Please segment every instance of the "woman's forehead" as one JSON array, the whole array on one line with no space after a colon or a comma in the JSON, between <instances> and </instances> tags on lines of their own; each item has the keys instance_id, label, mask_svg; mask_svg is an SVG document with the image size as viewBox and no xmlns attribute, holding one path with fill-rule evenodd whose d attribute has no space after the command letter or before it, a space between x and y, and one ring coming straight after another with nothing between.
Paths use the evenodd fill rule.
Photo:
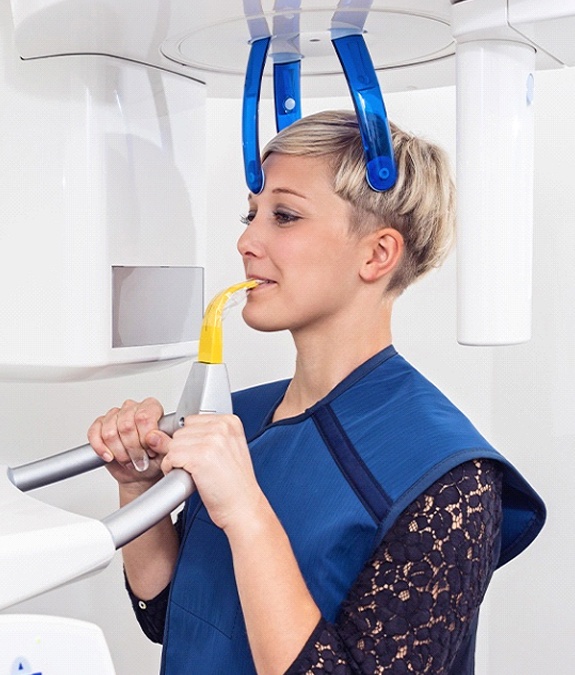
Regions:
<instances>
[{"instance_id":1,"label":"woman's forehead","mask_svg":"<svg viewBox=\"0 0 575 675\"><path fill-rule=\"evenodd\" d=\"M309 198L310 194L315 192L319 189L332 192L330 167L326 158L314 156L291 155L272 153L266 159L263 164L265 179L264 192L276 194L289 194L302 198ZM251 193L250 198L256 198Z\"/></svg>"}]
</instances>

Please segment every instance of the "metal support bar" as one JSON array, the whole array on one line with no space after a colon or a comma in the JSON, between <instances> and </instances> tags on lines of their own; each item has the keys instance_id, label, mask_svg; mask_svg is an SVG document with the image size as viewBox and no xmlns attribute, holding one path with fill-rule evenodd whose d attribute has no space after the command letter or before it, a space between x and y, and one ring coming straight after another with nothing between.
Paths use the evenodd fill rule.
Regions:
<instances>
[{"instance_id":1,"label":"metal support bar","mask_svg":"<svg viewBox=\"0 0 575 675\"><path fill-rule=\"evenodd\" d=\"M58 454L15 467L9 469L8 476L11 482L23 492L25 492L57 482L98 468L105 465L105 461L98 456L89 444L85 444ZM158 424L161 430L171 434L173 429L175 414L164 415Z\"/></svg>"}]
</instances>

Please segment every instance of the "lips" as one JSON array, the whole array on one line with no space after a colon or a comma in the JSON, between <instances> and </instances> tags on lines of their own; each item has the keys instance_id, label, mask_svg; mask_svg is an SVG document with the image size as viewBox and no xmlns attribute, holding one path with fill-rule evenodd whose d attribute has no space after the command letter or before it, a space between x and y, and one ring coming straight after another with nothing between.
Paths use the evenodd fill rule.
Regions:
<instances>
[{"instance_id":1,"label":"lips","mask_svg":"<svg viewBox=\"0 0 575 675\"><path fill-rule=\"evenodd\" d=\"M275 284L276 282L272 280L261 277L254 276L250 276L248 279L253 280L258 282L258 287L268 285Z\"/></svg>"}]
</instances>

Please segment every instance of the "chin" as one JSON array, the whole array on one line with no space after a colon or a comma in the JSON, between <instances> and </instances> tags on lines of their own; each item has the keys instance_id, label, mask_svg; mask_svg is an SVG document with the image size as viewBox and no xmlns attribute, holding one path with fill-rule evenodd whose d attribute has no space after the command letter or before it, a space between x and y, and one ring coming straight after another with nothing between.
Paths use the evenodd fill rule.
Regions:
<instances>
[{"instance_id":1,"label":"chin","mask_svg":"<svg viewBox=\"0 0 575 675\"><path fill-rule=\"evenodd\" d=\"M285 321L281 321L276 318L255 311L251 311L252 308L245 306L242 312L242 316L246 324L251 328L260 332L275 332L285 330L290 328Z\"/></svg>"}]
</instances>

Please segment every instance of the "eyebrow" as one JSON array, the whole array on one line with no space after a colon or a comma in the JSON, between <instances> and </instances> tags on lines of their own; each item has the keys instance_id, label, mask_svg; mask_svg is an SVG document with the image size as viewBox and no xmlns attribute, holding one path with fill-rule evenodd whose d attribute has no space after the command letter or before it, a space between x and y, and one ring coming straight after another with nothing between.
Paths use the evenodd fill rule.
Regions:
<instances>
[{"instance_id":1,"label":"eyebrow","mask_svg":"<svg viewBox=\"0 0 575 675\"><path fill-rule=\"evenodd\" d=\"M279 187L272 190L273 195L274 194L290 194L303 199L307 199L308 198L304 195L296 191L289 188L283 188Z\"/></svg>"},{"instance_id":2,"label":"eyebrow","mask_svg":"<svg viewBox=\"0 0 575 675\"><path fill-rule=\"evenodd\" d=\"M302 199L309 199L306 196L290 188L277 187L272 190L272 194L289 194L298 197ZM248 195L248 200L250 200L257 196L250 192Z\"/></svg>"}]
</instances>

